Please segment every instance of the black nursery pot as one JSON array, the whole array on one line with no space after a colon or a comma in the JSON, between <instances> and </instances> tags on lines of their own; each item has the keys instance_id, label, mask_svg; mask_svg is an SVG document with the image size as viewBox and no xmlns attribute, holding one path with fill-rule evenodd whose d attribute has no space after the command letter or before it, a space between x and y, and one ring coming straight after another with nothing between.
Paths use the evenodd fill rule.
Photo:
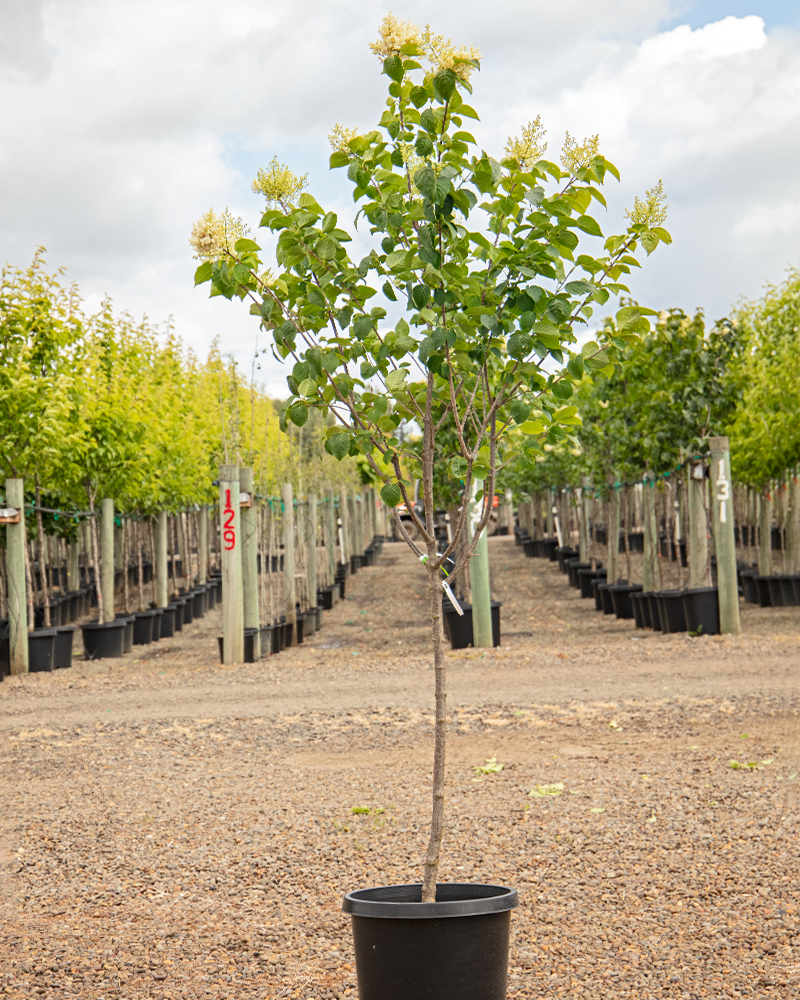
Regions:
<instances>
[{"instance_id":1,"label":"black nursery pot","mask_svg":"<svg viewBox=\"0 0 800 1000\"><path fill-rule=\"evenodd\" d=\"M54 646L54 669L58 669L71 668L72 664L74 626L66 625L55 629L56 634Z\"/></svg>"},{"instance_id":2,"label":"black nursery pot","mask_svg":"<svg viewBox=\"0 0 800 1000\"><path fill-rule=\"evenodd\" d=\"M154 615L153 611L148 610L134 614L133 644L138 645L149 644L153 639L153 621Z\"/></svg>"},{"instance_id":3,"label":"black nursery pot","mask_svg":"<svg viewBox=\"0 0 800 1000\"><path fill-rule=\"evenodd\" d=\"M666 633L674 633L687 631L681 590L664 590L656 593L660 615L661 630Z\"/></svg>"},{"instance_id":4,"label":"black nursery pot","mask_svg":"<svg viewBox=\"0 0 800 1000\"><path fill-rule=\"evenodd\" d=\"M619 584L608 587L608 591L611 597L614 613L618 619L630 619L635 617L632 595L642 591L642 586L638 584L626 585ZM637 627L642 627L637 621Z\"/></svg>"},{"instance_id":5,"label":"black nursery pot","mask_svg":"<svg viewBox=\"0 0 800 1000\"><path fill-rule=\"evenodd\" d=\"M28 634L29 672L51 672L54 668L54 660L56 633L55 629L40 629Z\"/></svg>"},{"instance_id":6,"label":"black nursery pot","mask_svg":"<svg viewBox=\"0 0 800 1000\"><path fill-rule=\"evenodd\" d=\"M92 660L108 658L117 658L123 656L125 623L124 619L105 623L88 623L81 626L84 649L87 659Z\"/></svg>"},{"instance_id":7,"label":"black nursery pot","mask_svg":"<svg viewBox=\"0 0 800 1000\"><path fill-rule=\"evenodd\" d=\"M682 598L687 629L690 632L702 635L716 635L720 633L718 594L718 587L707 587L686 590L682 592Z\"/></svg>"},{"instance_id":8,"label":"black nursery pot","mask_svg":"<svg viewBox=\"0 0 800 1000\"><path fill-rule=\"evenodd\" d=\"M349 893L343 898L342 910L351 915L359 1000L502 1000L506 999L511 909L518 906L517 891L503 886L445 883L437 885L437 902L422 904L420 884L372 888Z\"/></svg>"}]
</instances>

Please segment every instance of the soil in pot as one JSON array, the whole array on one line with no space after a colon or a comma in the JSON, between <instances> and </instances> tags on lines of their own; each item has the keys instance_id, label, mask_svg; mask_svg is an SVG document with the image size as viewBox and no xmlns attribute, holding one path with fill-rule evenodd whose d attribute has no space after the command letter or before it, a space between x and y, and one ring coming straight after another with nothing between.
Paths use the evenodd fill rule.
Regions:
<instances>
[{"instance_id":1,"label":"soil in pot","mask_svg":"<svg viewBox=\"0 0 800 1000\"><path fill-rule=\"evenodd\" d=\"M123 619L105 623L88 623L81 626L85 656L89 659L93 660L109 658L117 658L123 656L125 623Z\"/></svg>"},{"instance_id":2,"label":"soil in pot","mask_svg":"<svg viewBox=\"0 0 800 1000\"><path fill-rule=\"evenodd\" d=\"M511 910L519 905L516 891L502 886L455 884L438 884L436 902L422 904L420 885L378 887L349 893L344 899L342 909L351 915L359 1000L506 1000Z\"/></svg>"},{"instance_id":3,"label":"soil in pot","mask_svg":"<svg viewBox=\"0 0 800 1000\"><path fill-rule=\"evenodd\" d=\"M54 657L56 633L55 629L40 629L28 634L28 648L29 672L51 672L54 668Z\"/></svg>"}]
</instances>

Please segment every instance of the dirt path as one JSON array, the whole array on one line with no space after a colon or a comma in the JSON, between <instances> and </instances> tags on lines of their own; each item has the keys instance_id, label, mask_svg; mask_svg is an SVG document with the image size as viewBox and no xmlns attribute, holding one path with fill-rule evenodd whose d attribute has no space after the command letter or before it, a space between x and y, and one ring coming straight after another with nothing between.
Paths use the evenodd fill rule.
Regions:
<instances>
[{"instance_id":1,"label":"dirt path","mask_svg":"<svg viewBox=\"0 0 800 1000\"><path fill-rule=\"evenodd\" d=\"M401 545L385 545L379 564L352 577L347 599L327 614L324 629L303 646L257 664L222 668L215 659L220 614L214 611L175 638L120 661L77 663L72 670L7 680L0 687L0 725L3 731L0 854L0 996L57 998L356 997L348 923L339 911L341 893L362 885L417 880L425 837L431 745L432 672L427 647L424 577ZM590 609L552 564L525 558L511 539L491 540L493 591L502 602L502 648L448 653L451 725L448 816L442 880L499 880L519 887L523 906L514 916L510 997L796 997L800 983L798 822L800 609L743 609L744 634L736 639L645 634ZM497 775L475 772L489 757L505 765Z\"/></svg>"}]
</instances>

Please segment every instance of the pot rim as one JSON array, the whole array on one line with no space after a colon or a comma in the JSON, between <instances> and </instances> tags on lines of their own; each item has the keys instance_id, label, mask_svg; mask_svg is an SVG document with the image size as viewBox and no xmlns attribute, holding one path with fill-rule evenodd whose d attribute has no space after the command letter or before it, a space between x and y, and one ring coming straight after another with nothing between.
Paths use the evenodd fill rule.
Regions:
<instances>
[{"instance_id":1,"label":"pot rim","mask_svg":"<svg viewBox=\"0 0 800 1000\"><path fill-rule=\"evenodd\" d=\"M517 890L505 886L480 883L437 883L437 892L456 897L431 903L422 903L413 899L421 897L421 883L373 887L350 892L343 897L342 911L358 917L395 919L432 919L476 916L509 911L519 905ZM393 894L404 897L398 900L375 899L365 898L368 894Z\"/></svg>"},{"instance_id":2,"label":"pot rim","mask_svg":"<svg viewBox=\"0 0 800 1000\"><path fill-rule=\"evenodd\" d=\"M125 628L125 620L121 619L116 619L110 622L96 622L82 623L80 626L82 630L110 629L115 628Z\"/></svg>"}]
</instances>

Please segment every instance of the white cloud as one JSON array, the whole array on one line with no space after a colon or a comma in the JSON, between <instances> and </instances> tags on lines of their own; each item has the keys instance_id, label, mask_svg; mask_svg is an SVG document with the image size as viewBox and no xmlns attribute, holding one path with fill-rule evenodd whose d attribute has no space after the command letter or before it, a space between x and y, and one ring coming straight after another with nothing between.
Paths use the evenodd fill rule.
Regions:
<instances>
[{"instance_id":1,"label":"white cloud","mask_svg":"<svg viewBox=\"0 0 800 1000\"><path fill-rule=\"evenodd\" d=\"M202 354L215 336L249 368L257 329L247 310L192 288L193 261L187 239L193 221L209 207L229 208L256 223L261 205L248 189L251 175L274 154L311 176L313 189L346 220L354 212L342 174L328 174L326 134L334 121L366 126L377 120L384 99L378 64L366 47L389 4L372 0L301 0L289 5L270 0L231 0L222 7L208 0L138 0L133 5L104 0L0 0L0 258L23 264L44 243L52 266L65 264L91 303L109 292L118 306L161 322L172 314L178 333ZM622 208L662 176L670 198L674 247L658 250L634 283L634 291L653 306L704 304L711 315L722 314L741 293L756 295L765 279L779 280L786 262L798 263L798 183L795 165L800 151L800 59L796 32L766 32L760 17L726 18L698 29L657 30L680 5L672 0L626 0L607 6L591 0L498 0L487 18L485 4L465 1L454 18L450 4L411 0L401 14L481 47L485 62L476 82L475 104L485 112L479 139L498 152L521 123L542 112L550 130L550 153L555 156L564 132L601 134L603 151L623 170L623 185L612 193L607 229L622 224ZM260 356L264 381L283 391L283 372L268 354Z\"/></svg>"}]
</instances>

